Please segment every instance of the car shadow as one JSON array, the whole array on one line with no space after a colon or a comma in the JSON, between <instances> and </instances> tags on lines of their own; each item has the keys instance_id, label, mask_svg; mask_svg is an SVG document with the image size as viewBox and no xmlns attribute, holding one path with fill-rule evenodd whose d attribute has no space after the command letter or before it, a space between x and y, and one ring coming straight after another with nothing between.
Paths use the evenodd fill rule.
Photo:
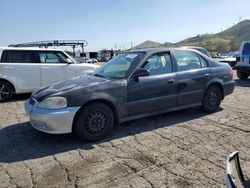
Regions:
<instances>
[{"instance_id":1,"label":"car shadow","mask_svg":"<svg viewBox=\"0 0 250 188\"><path fill-rule=\"evenodd\" d=\"M246 80L236 79L234 80L236 84L236 86L245 87L250 87L250 79Z\"/></svg>"},{"instance_id":2,"label":"car shadow","mask_svg":"<svg viewBox=\"0 0 250 188\"><path fill-rule=\"evenodd\" d=\"M106 138L98 142L91 143L87 143L81 142L75 138L73 134L55 135L48 134L37 131L30 126L29 122L11 125L0 129L0 162L6 163L10 163L15 162L26 160L35 159L65 152L78 149L89 150L93 149L98 144L121 138L126 137L130 135L135 135L157 129L172 126L176 126L177 124L203 117L208 114L204 112L197 108L193 108L174 112L168 113L132 121L120 124L115 127L110 135Z\"/></svg>"}]
</instances>

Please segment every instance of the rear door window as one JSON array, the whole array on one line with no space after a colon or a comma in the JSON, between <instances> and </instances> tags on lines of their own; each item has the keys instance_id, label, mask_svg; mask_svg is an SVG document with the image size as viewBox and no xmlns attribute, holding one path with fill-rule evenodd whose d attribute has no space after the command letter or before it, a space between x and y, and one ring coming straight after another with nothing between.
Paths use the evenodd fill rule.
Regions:
<instances>
[{"instance_id":1,"label":"rear door window","mask_svg":"<svg viewBox=\"0 0 250 188\"><path fill-rule=\"evenodd\" d=\"M208 67L208 63L202 56L198 56L200 57L200 60L202 68L204 68Z\"/></svg>"},{"instance_id":2,"label":"rear door window","mask_svg":"<svg viewBox=\"0 0 250 188\"><path fill-rule=\"evenodd\" d=\"M176 59L177 65L177 69L180 73L180 71L185 71L189 70L198 69L202 68L199 56L195 53L191 51L175 51L174 54ZM205 66L204 64L203 66Z\"/></svg>"}]
</instances>

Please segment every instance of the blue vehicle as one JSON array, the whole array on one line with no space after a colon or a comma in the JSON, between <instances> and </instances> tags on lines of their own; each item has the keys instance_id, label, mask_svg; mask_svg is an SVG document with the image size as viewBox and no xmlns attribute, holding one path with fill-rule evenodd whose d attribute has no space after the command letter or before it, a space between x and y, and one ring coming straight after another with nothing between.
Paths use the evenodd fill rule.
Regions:
<instances>
[{"instance_id":1,"label":"blue vehicle","mask_svg":"<svg viewBox=\"0 0 250 188\"><path fill-rule=\"evenodd\" d=\"M247 80L250 74L250 41L246 41L242 43L240 49L239 57L237 57L237 64L235 68L237 71L237 75L240 79Z\"/></svg>"}]
</instances>

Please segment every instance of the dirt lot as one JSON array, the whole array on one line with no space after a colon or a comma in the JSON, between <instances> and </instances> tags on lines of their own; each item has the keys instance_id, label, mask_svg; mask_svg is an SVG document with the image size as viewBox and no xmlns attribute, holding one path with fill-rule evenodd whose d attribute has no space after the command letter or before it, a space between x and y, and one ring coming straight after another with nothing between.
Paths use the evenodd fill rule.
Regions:
<instances>
[{"instance_id":1,"label":"dirt lot","mask_svg":"<svg viewBox=\"0 0 250 188\"><path fill-rule=\"evenodd\" d=\"M0 187L119 187L225 187L225 164L227 156L235 150L239 151L244 174L250 180L250 80L244 81L235 80L237 85L234 93L224 100L219 111L213 114L207 114L197 109L189 109L138 120L118 125L110 136L101 142L88 144L79 142L71 135L49 135L34 130L29 124L24 112L23 105L24 101L29 96L18 96L11 102L0 104Z\"/></svg>"}]
</instances>

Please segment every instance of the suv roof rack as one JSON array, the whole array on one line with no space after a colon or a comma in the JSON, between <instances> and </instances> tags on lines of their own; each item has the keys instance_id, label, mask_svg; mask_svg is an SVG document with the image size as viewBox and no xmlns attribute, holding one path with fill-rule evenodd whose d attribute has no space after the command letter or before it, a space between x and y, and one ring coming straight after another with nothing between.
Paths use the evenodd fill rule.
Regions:
<instances>
[{"instance_id":1,"label":"suv roof rack","mask_svg":"<svg viewBox=\"0 0 250 188\"><path fill-rule=\"evenodd\" d=\"M84 54L84 47L88 45L88 42L85 40L50 40L48 41L42 41L32 42L16 44L9 45L9 47L32 47L47 48L53 46L71 46L73 49L73 56L75 56L75 47L76 49L79 45L82 49L82 53Z\"/></svg>"}]
</instances>

